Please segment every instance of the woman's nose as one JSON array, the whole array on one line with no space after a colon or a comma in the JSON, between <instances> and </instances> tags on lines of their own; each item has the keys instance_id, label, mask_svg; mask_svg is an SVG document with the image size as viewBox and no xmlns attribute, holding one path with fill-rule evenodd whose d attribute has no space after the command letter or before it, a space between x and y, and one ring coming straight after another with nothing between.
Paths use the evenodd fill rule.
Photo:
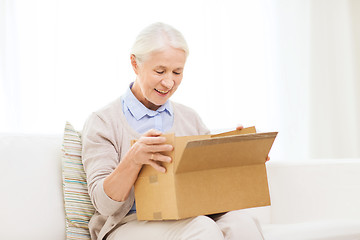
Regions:
<instances>
[{"instance_id":1,"label":"woman's nose","mask_svg":"<svg viewBox=\"0 0 360 240\"><path fill-rule=\"evenodd\" d=\"M162 85L168 89L171 89L173 87L174 83L174 81L170 78L172 77L166 76L162 81Z\"/></svg>"}]
</instances>

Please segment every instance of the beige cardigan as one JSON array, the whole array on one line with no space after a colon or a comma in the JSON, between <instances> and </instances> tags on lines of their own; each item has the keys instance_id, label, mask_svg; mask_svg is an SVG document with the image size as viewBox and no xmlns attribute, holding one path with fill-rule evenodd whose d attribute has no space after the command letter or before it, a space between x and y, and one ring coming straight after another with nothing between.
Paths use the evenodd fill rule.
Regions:
<instances>
[{"instance_id":1,"label":"beige cardigan","mask_svg":"<svg viewBox=\"0 0 360 240\"><path fill-rule=\"evenodd\" d=\"M103 181L116 167L129 149L131 140L139 138L141 135L131 128L127 122L122 110L122 99L119 98L108 105L90 116L85 124L82 134L82 159L87 178L89 194L96 211L89 224L89 227L92 239L103 239L127 214L131 208L134 201L134 192L132 188L129 198L123 202L118 202L109 198L104 191L103 186ZM171 101L174 112L174 121L173 126L170 132L174 132L176 136L209 134L209 130L205 126L195 111L183 105Z\"/></svg>"}]
</instances>

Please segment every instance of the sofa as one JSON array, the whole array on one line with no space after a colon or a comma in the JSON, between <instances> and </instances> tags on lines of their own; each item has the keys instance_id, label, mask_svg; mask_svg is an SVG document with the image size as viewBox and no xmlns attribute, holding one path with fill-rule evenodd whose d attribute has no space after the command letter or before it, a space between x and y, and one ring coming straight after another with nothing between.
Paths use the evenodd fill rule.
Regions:
<instances>
[{"instance_id":1,"label":"sofa","mask_svg":"<svg viewBox=\"0 0 360 240\"><path fill-rule=\"evenodd\" d=\"M267 170L271 202L271 206L241 210L257 219L261 226L265 240L283 240L328 239L351 240L360 239L360 159L314 159L301 161L281 160L272 160L267 163ZM0 239L42 239L61 240L66 239L66 230L62 183L61 158L62 135L22 134L2 134L0 136L0 156L1 160L0 177L0 205L1 209L0 222Z\"/></svg>"}]
</instances>

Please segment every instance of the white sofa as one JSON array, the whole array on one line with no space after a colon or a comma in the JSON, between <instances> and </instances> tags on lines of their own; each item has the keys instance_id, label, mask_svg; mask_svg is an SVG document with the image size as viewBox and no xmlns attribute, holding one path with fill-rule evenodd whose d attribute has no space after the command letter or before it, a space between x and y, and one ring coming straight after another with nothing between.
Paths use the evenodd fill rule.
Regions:
<instances>
[{"instance_id":1,"label":"white sofa","mask_svg":"<svg viewBox=\"0 0 360 240\"><path fill-rule=\"evenodd\" d=\"M342 159L332 160L319 159L299 162L271 160L267 165L272 206L244 210L258 219L263 229L265 240L328 239L350 240L360 239L360 159ZM1 160L0 175L0 208L0 239L46 239L56 240L65 239L65 220L63 204L61 172L61 155L62 135L32 135L0 134L0 156Z\"/></svg>"}]
</instances>

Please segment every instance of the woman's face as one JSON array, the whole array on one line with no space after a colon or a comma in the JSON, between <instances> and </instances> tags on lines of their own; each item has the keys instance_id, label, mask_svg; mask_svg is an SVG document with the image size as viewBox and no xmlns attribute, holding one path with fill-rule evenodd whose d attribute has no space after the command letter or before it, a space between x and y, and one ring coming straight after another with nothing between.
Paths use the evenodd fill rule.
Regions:
<instances>
[{"instance_id":1,"label":"woman's face","mask_svg":"<svg viewBox=\"0 0 360 240\"><path fill-rule=\"evenodd\" d=\"M136 64L134 56L131 56L131 62L134 70L137 76L136 80L133 85L132 91L136 98L148 108L152 110L156 110L170 98L177 89L180 84L183 77L183 72L186 59L185 51L168 46L162 51L152 53L144 62L139 65Z\"/></svg>"}]
</instances>

